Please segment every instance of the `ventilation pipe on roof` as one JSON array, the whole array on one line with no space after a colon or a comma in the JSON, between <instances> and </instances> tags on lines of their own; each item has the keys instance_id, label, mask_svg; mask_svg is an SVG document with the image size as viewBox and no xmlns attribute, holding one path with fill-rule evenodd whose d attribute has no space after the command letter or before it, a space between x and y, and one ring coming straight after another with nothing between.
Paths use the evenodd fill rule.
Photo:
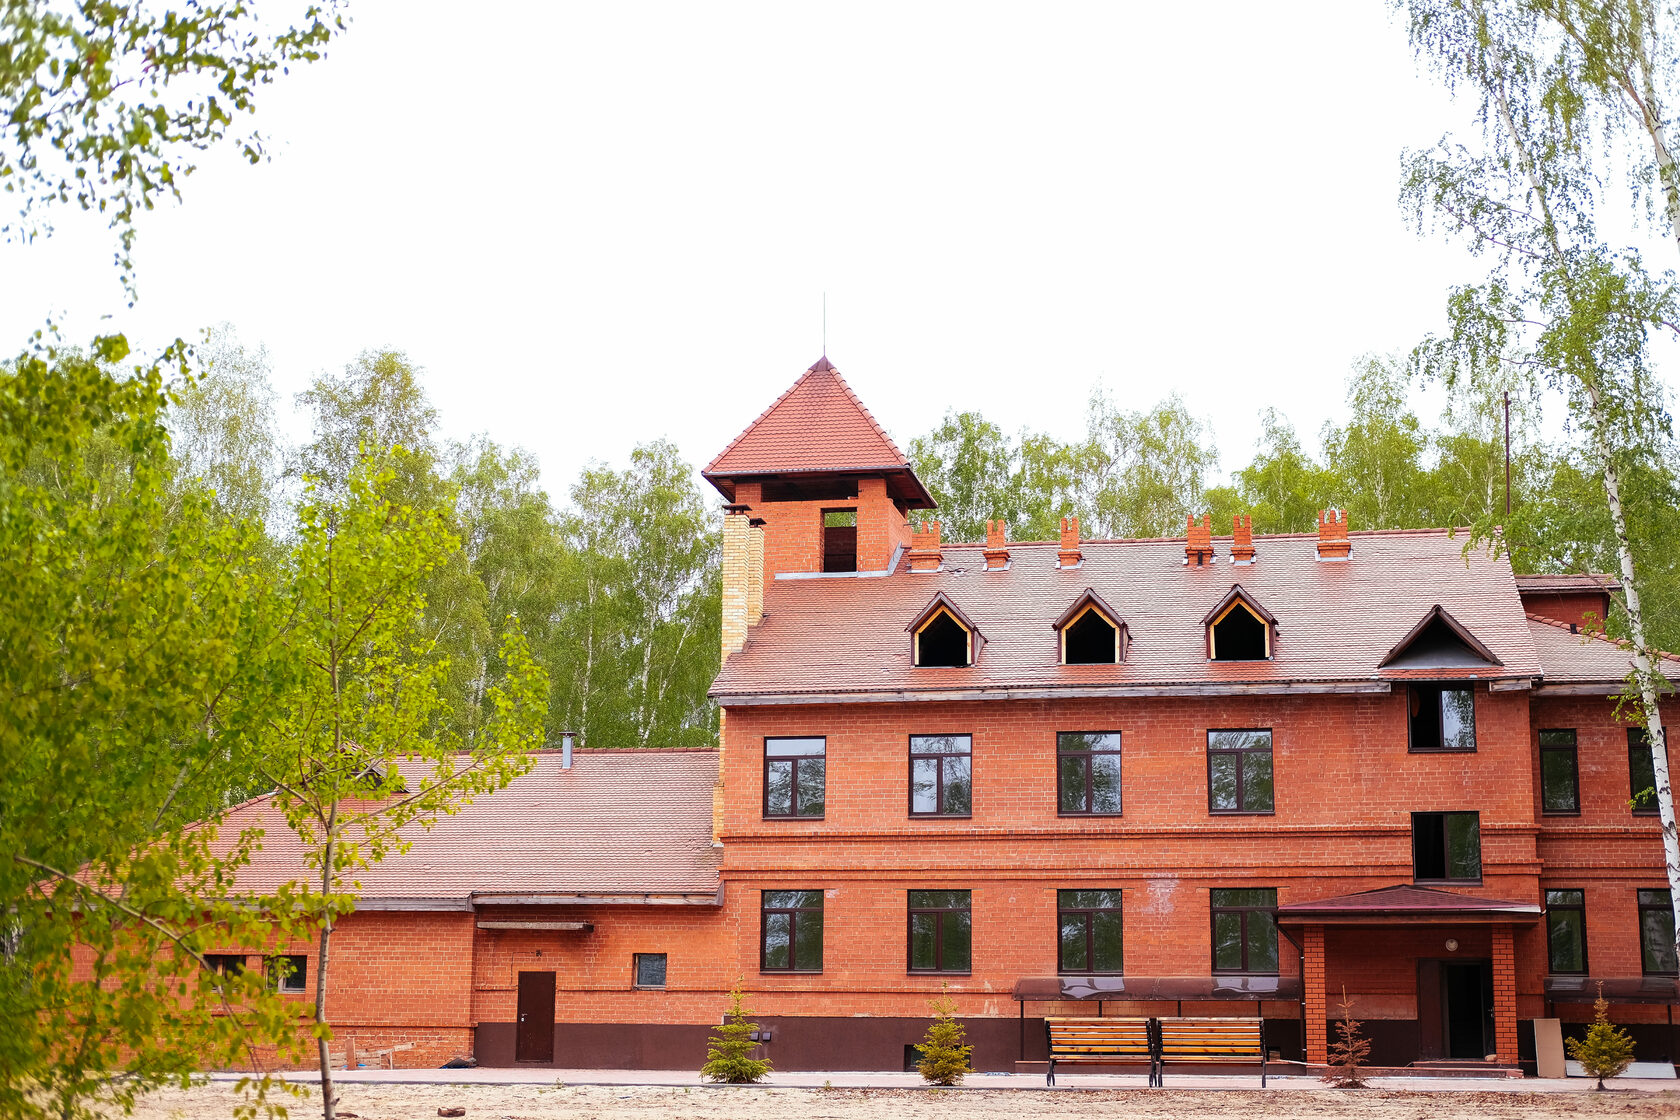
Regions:
<instances>
[{"instance_id":1,"label":"ventilation pipe on roof","mask_svg":"<svg viewBox=\"0 0 1680 1120\"><path fill-rule=\"evenodd\" d=\"M941 545L941 523L936 520L924 522L919 528L912 524L911 549L909 554L910 570L916 572L931 572L940 570L942 560Z\"/></svg>"},{"instance_id":2,"label":"ventilation pipe on roof","mask_svg":"<svg viewBox=\"0 0 1680 1120\"><path fill-rule=\"evenodd\" d=\"M1188 516L1185 565L1201 567L1212 562L1214 555L1211 536L1211 516L1204 514L1199 526L1194 515Z\"/></svg>"},{"instance_id":3,"label":"ventilation pipe on roof","mask_svg":"<svg viewBox=\"0 0 1680 1120\"><path fill-rule=\"evenodd\" d=\"M1252 515L1234 515L1233 520L1233 541L1230 552L1232 564L1239 566L1245 566L1253 564L1255 556L1255 550L1252 537Z\"/></svg>"},{"instance_id":4,"label":"ventilation pipe on roof","mask_svg":"<svg viewBox=\"0 0 1680 1120\"><path fill-rule=\"evenodd\" d=\"M574 733L562 733L562 769L568 769L572 767L573 759Z\"/></svg>"},{"instance_id":5,"label":"ventilation pipe on roof","mask_svg":"<svg viewBox=\"0 0 1680 1120\"><path fill-rule=\"evenodd\" d=\"M1348 521L1346 511L1331 508L1319 512L1317 551L1319 559L1337 561L1348 559L1351 552L1351 543L1348 536Z\"/></svg>"},{"instance_id":6,"label":"ventilation pipe on roof","mask_svg":"<svg viewBox=\"0 0 1680 1120\"><path fill-rule=\"evenodd\" d=\"M1009 566L1009 552L1007 546L1007 536L1006 523L1001 519L987 521L987 542L983 553L987 571L1004 570Z\"/></svg>"},{"instance_id":7,"label":"ventilation pipe on roof","mask_svg":"<svg viewBox=\"0 0 1680 1120\"><path fill-rule=\"evenodd\" d=\"M1078 568L1082 562L1082 551L1080 547L1079 524L1077 517L1062 517L1060 528L1060 548L1058 554L1058 567L1065 569Z\"/></svg>"}]
</instances>

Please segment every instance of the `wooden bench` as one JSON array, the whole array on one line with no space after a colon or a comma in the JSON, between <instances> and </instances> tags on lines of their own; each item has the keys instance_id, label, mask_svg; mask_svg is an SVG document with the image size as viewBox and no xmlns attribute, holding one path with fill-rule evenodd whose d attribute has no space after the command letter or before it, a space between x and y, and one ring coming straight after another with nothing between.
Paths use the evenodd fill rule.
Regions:
<instances>
[{"instance_id":1,"label":"wooden bench","mask_svg":"<svg viewBox=\"0 0 1680 1120\"><path fill-rule=\"evenodd\" d=\"M1155 1084L1160 1084L1164 1065L1171 1063L1231 1064L1259 1064L1263 1088L1266 1084L1267 1053L1263 1018L1199 1018L1164 1018L1157 1020L1157 1059Z\"/></svg>"},{"instance_id":2,"label":"wooden bench","mask_svg":"<svg viewBox=\"0 0 1680 1120\"><path fill-rule=\"evenodd\" d=\"M1061 1018L1046 1018L1049 1063L1046 1086L1054 1086L1057 1063L1064 1062L1115 1064L1146 1064L1149 1068L1149 1083L1152 1087L1158 1083L1156 1033L1153 1019L1128 1017L1095 1017Z\"/></svg>"}]
</instances>

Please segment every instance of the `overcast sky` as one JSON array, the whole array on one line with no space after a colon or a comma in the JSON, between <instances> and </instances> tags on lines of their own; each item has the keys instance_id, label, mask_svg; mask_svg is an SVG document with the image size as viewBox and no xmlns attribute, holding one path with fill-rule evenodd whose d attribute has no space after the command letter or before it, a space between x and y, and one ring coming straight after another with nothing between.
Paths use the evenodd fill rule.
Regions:
<instances>
[{"instance_id":1,"label":"overcast sky","mask_svg":"<svg viewBox=\"0 0 1680 1120\"><path fill-rule=\"evenodd\" d=\"M1401 149L1431 144L1464 113L1415 70L1402 25L1382 0L1283 3L950 5L505 3L480 7L406 0L354 0L352 26L327 59L265 91L257 123L275 140L269 165L213 156L186 185L186 205L146 216L137 247L141 301L114 322L147 345L224 321L269 350L283 399L367 347L401 347L420 365L449 437L479 432L536 451L557 497L587 459L622 462L633 444L665 435L702 466L821 353L825 290L829 357L902 446L953 407L1073 438L1099 379L1126 407L1147 407L1175 389L1212 426L1227 469L1248 460L1265 406L1281 408L1313 446L1322 421L1341 414L1344 375L1360 353L1403 350L1440 322L1446 287L1478 275L1462 249L1408 230L1395 203ZM50 242L0 248L0 337L21 340L51 312L82 338L122 301L107 234L95 220L64 212Z\"/></svg>"}]
</instances>

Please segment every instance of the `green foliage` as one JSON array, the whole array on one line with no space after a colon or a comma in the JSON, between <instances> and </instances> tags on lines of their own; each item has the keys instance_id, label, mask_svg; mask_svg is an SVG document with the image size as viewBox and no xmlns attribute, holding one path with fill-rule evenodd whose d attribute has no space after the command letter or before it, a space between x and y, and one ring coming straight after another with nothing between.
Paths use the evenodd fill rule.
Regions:
<instances>
[{"instance_id":1,"label":"green foliage","mask_svg":"<svg viewBox=\"0 0 1680 1120\"><path fill-rule=\"evenodd\" d=\"M708 1081L735 1084L749 1084L759 1082L772 1071L772 1063L768 1060L752 1058L752 1051L759 1045L749 1037L760 1028L749 1018L752 1013L745 1008L742 980L738 979L730 992L730 1005L723 1022L708 1040L707 1060L701 1071L701 1076Z\"/></svg>"},{"instance_id":2,"label":"green foliage","mask_svg":"<svg viewBox=\"0 0 1680 1120\"><path fill-rule=\"evenodd\" d=\"M208 489L214 509L224 517L262 524L276 513L274 492L280 464L273 391L268 382L268 358L264 349L250 350L240 344L229 326L211 332L196 351L200 372L176 387L167 416L178 487L197 486Z\"/></svg>"},{"instance_id":3,"label":"green foliage","mask_svg":"<svg viewBox=\"0 0 1680 1120\"><path fill-rule=\"evenodd\" d=\"M910 442L909 458L937 504L946 539L957 541L984 541L987 519L1004 519L1017 539L1050 539L1057 535L1060 518L1075 511L1072 491L1075 450L1045 435L1023 431L1015 440L976 412L949 412L935 430Z\"/></svg>"},{"instance_id":4,"label":"green foliage","mask_svg":"<svg viewBox=\"0 0 1680 1120\"><path fill-rule=\"evenodd\" d=\"M266 670L262 643L273 634L272 587L259 561L259 533L250 525L215 517L201 498L171 503L161 364L120 376L92 357L50 352L23 355L0 373L0 584L7 588L7 609L0 613L0 690L8 697L0 740L0 912L8 915L0 949L0 1114L17 1117L98 1115L161 1083L183 1084L197 1068L250 1062L252 1048L291 1040L293 1015L259 977L217 977L202 956L226 944L259 946L288 936L297 919L285 899L234 905L227 898L232 877L256 838L242 835L220 859L215 841L227 789L255 773L254 728L231 698L260 685ZM93 348L106 361L120 361L127 347L109 338Z\"/></svg>"},{"instance_id":5,"label":"green foliage","mask_svg":"<svg viewBox=\"0 0 1680 1120\"><path fill-rule=\"evenodd\" d=\"M0 144L0 182L19 199L20 221L4 228L13 235L31 236L37 227L37 210L66 202L107 215L119 238L118 265L132 297L131 253L136 213L153 208L161 198L178 197L180 182L193 171L192 154L231 141L251 163L265 157L262 136L237 124L236 116L254 112L258 90L292 65L320 59L330 39L345 27L338 0L302 4L295 23L256 12L244 0L185 6L160 12L137 0L66 5L36 0L8 0L0 10L0 101L4 140Z\"/></svg>"},{"instance_id":6,"label":"green foliage","mask_svg":"<svg viewBox=\"0 0 1680 1120\"><path fill-rule=\"evenodd\" d=\"M1601 986L1594 1004L1594 1020L1581 1039L1568 1039L1565 1044L1570 1057L1580 1062L1587 1075L1597 1079L1596 1089L1604 1090L1604 1079L1617 1077L1630 1065L1634 1057L1634 1044L1627 1032L1611 1024L1608 1017L1609 1002L1604 999Z\"/></svg>"},{"instance_id":7,"label":"green foliage","mask_svg":"<svg viewBox=\"0 0 1680 1120\"><path fill-rule=\"evenodd\" d=\"M924 1080L932 1084L949 1087L960 1084L964 1077L973 1072L969 1061L973 1047L967 1043L964 1025L954 1017L954 1006L942 988L942 995L928 1002L935 1017L929 1026L922 1043L915 1045L921 1057L916 1066Z\"/></svg>"},{"instance_id":8,"label":"green foliage","mask_svg":"<svg viewBox=\"0 0 1680 1120\"><path fill-rule=\"evenodd\" d=\"M1341 1018L1337 1025L1336 1038L1328 1046L1328 1057L1330 1070L1323 1079L1325 1083L1341 1088L1359 1088L1365 1086L1362 1068L1370 1054L1372 1043L1362 1035L1360 1022L1352 1018L1352 1001L1348 998L1344 986L1339 1007Z\"/></svg>"}]
</instances>

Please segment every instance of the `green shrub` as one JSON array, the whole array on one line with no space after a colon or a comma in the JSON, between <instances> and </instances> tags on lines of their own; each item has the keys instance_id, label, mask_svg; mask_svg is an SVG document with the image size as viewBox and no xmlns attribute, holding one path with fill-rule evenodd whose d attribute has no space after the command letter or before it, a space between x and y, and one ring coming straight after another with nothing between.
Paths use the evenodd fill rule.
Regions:
<instances>
[{"instance_id":1,"label":"green shrub","mask_svg":"<svg viewBox=\"0 0 1680 1120\"><path fill-rule=\"evenodd\" d=\"M1597 999L1594 1004L1595 1018L1582 1039L1568 1039L1566 1045L1570 1057L1579 1062L1588 1076L1597 1078L1597 1090L1604 1090L1604 1080L1619 1075L1631 1064L1634 1054L1634 1043L1627 1033L1609 1022L1608 1015L1609 1003L1604 999L1600 983Z\"/></svg>"},{"instance_id":2,"label":"green shrub","mask_svg":"<svg viewBox=\"0 0 1680 1120\"><path fill-rule=\"evenodd\" d=\"M936 1017L929 1027L923 1042L916 1047L922 1057L916 1066L923 1078L932 1085L950 1086L960 1084L965 1075L973 1072L969 1062L972 1046L966 1044L965 1027L953 1016L954 1006L942 992L941 996L928 1002Z\"/></svg>"},{"instance_id":3,"label":"green shrub","mask_svg":"<svg viewBox=\"0 0 1680 1120\"><path fill-rule=\"evenodd\" d=\"M769 1060L752 1058L751 1054L758 1044L750 1036L759 1029L756 1023L749 1021L750 1012L745 1009L742 982L739 978L731 991L731 1002L724 1021L708 1041L707 1060L700 1073L709 1081L739 1084L757 1083L773 1070Z\"/></svg>"}]
</instances>

